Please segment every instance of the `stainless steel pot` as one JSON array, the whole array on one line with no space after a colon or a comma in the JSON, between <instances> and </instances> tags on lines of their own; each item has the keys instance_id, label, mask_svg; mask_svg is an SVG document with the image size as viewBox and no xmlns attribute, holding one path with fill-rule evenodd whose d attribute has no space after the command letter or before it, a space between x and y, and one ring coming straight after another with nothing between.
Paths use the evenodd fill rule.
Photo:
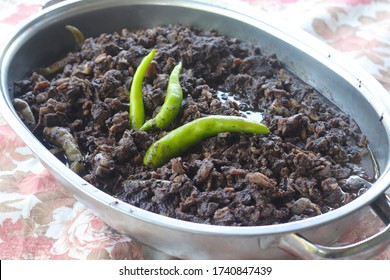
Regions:
<instances>
[{"instance_id":1,"label":"stainless steel pot","mask_svg":"<svg viewBox=\"0 0 390 280\"><path fill-rule=\"evenodd\" d=\"M256 14L233 5L218 1L144 0L86 0L82 1L66 1L48 8L24 24L5 46L1 53L1 93L0 106L2 115L42 162L68 190L111 226L148 246L166 254L180 258L197 259L279 259L294 256L304 258L369 258L390 245L390 204L384 193L390 184L390 95L369 75L346 62L334 51L304 32L280 25L262 14ZM380 177L365 194L347 205L325 214L301 221L278 225L250 227L229 227L205 225L176 220L145 211L118 200L97 189L72 172L51 154L29 131L19 119L12 105L13 88L12 81L22 79L34 68L48 64L63 56L72 49L72 41L63 25L69 24L79 27L88 36L94 36L104 32L120 31L124 27L131 29L150 27L159 24L178 23L194 25L205 30L216 29L221 33L258 44L264 53L275 53L288 69L316 88L355 119L369 139L371 150L377 161ZM371 207L376 211L386 225L380 232L364 241L341 247L330 247L341 235L352 228Z\"/></svg>"}]
</instances>

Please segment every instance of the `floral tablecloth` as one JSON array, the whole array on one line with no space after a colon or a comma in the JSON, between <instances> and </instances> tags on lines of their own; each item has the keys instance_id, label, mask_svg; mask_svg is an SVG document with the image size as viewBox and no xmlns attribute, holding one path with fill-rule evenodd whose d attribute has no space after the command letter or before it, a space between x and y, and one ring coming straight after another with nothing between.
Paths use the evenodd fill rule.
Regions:
<instances>
[{"instance_id":1,"label":"floral tablecloth","mask_svg":"<svg viewBox=\"0 0 390 280\"><path fill-rule=\"evenodd\" d=\"M48 172L32 154L23 142L11 129L0 115L0 259L143 259L142 245L119 233L108 226L63 188ZM265 11L280 19L302 28L340 51L349 59L369 72L390 92L390 0L353 0L240 0L254 9ZM0 36L4 42L13 32L18 24L40 10L47 0L0 0ZM368 237L384 226L374 214L369 214L354 230L344 236L340 242L350 243ZM390 248L375 258L380 259L390 259Z\"/></svg>"}]
</instances>

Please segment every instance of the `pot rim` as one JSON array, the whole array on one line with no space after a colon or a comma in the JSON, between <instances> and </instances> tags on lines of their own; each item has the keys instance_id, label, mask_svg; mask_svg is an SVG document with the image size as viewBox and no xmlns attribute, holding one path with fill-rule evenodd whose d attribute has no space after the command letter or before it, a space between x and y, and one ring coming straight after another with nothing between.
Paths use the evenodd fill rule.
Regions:
<instances>
[{"instance_id":1,"label":"pot rim","mask_svg":"<svg viewBox=\"0 0 390 280\"><path fill-rule=\"evenodd\" d=\"M235 3L228 3L218 0L214 1L198 0L183 1L179 0L167 0L163 1L155 0L71 0L59 3L49 7L22 23L10 40L1 48L0 65L0 87L1 92L0 105L2 109L2 115L11 127L41 161L44 165L48 166L60 177L62 182L66 182L72 185L82 194L91 197L104 207L111 208L133 218L177 231L228 236L255 236L279 234L298 232L327 224L340 219L366 206L386 191L390 184L390 165L389 161L374 184L368 191L358 198L344 206L321 215L303 220L274 225L241 227L237 226L220 226L194 223L164 216L141 209L119 200L96 188L74 173L46 149L25 126L17 116L7 91L7 72L11 59L17 50L28 37L26 31L37 33L48 23L60 14L63 16L80 14L109 7L125 5L155 5L174 6L220 14L271 32L293 46L303 50L332 70L343 75L348 82L353 84L360 80L359 89L362 93L375 92L375 96L370 96L370 101L377 111L382 112L383 119L381 121L387 134L390 135L390 109L383 104L390 104L389 94L373 77L363 70L356 67L348 67L351 63L346 61L333 49L318 39L302 30L284 26L281 22L276 21L266 14L256 13ZM331 53L333 59L329 59Z\"/></svg>"}]
</instances>

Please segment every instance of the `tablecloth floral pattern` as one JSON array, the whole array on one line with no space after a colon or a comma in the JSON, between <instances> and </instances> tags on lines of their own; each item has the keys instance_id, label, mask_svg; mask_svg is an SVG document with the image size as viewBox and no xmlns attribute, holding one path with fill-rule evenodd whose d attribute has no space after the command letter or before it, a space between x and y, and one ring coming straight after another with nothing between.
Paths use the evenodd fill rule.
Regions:
<instances>
[{"instance_id":1,"label":"tablecloth floral pattern","mask_svg":"<svg viewBox=\"0 0 390 280\"><path fill-rule=\"evenodd\" d=\"M142 245L119 233L108 226L63 188L38 161L22 141L6 123L0 114L0 259L143 259ZM305 0L240 0L254 9L265 12L304 29L344 54L347 59L365 69L377 79L390 92L390 1L384 0ZM48 0L0 0L0 34L3 42L12 34L18 24L37 13ZM340 242L350 243L368 237L384 226L374 214L369 214L353 231L345 235ZM390 248L375 258L377 259L390 259Z\"/></svg>"}]
</instances>

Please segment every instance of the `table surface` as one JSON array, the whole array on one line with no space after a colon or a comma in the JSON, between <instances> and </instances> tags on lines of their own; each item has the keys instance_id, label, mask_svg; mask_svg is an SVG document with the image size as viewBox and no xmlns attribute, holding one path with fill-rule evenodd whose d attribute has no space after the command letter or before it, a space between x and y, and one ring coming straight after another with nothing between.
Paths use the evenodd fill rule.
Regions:
<instances>
[{"instance_id":1,"label":"table surface","mask_svg":"<svg viewBox=\"0 0 390 280\"><path fill-rule=\"evenodd\" d=\"M0 259L143 259L142 245L109 227L61 186L38 161L22 141L11 129L0 115ZM390 92L390 1L352 0L316 0L312 1L286 0L240 0L254 9L265 11L280 19L305 30L341 52L347 59L363 68L376 78ZM12 34L19 24L40 11L47 0L0 0L0 36L4 42ZM370 213L352 231L344 235L339 242L343 244L351 243L365 238L380 230L383 225L374 214ZM375 259L390 259L390 247L384 252Z\"/></svg>"}]
</instances>

